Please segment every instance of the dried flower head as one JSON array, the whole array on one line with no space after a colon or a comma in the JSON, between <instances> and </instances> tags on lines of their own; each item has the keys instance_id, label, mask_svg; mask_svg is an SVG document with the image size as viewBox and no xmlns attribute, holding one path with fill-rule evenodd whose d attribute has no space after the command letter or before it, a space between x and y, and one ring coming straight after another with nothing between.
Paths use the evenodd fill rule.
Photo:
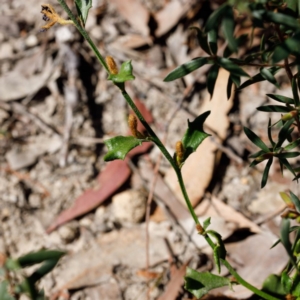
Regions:
<instances>
[{"instance_id":1,"label":"dried flower head","mask_svg":"<svg viewBox=\"0 0 300 300\"><path fill-rule=\"evenodd\" d=\"M179 142L176 142L175 149L176 161L178 166L180 167L183 161L184 157L185 150L184 149L183 145L181 141L177 141Z\"/></svg>"},{"instance_id":2,"label":"dried flower head","mask_svg":"<svg viewBox=\"0 0 300 300\"><path fill-rule=\"evenodd\" d=\"M106 62L109 70L111 74L115 75L118 74L119 70L118 72L118 68L114 59L112 58L114 57L108 56L106 58Z\"/></svg>"},{"instance_id":3,"label":"dried flower head","mask_svg":"<svg viewBox=\"0 0 300 300\"><path fill-rule=\"evenodd\" d=\"M57 23L61 24L59 25L64 25L73 24L73 21L71 20L66 20L62 18L58 15L53 7L49 4L43 4L41 5L42 9L41 12L43 15L43 20L49 23L47 23L47 24L42 27L42 31L43 31L47 30L53 26Z\"/></svg>"},{"instance_id":4,"label":"dried flower head","mask_svg":"<svg viewBox=\"0 0 300 300\"><path fill-rule=\"evenodd\" d=\"M128 118L128 124L131 132L133 136L139 139L144 139L145 137L142 133L137 130L137 125L138 125L136 116L132 115L129 115Z\"/></svg>"}]
</instances>

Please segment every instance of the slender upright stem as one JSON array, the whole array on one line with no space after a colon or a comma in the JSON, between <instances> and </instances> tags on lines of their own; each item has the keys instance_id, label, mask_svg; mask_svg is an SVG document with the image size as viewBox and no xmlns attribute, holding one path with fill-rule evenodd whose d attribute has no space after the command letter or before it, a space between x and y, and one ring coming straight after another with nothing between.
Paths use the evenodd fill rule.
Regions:
<instances>
[{"instance_id":1,"label":"slender upright stem","mask_svg":"<svg viewBox=\"0 0 300 300\"><path fill-rule=\"evenodd\" d=\"M228 261L224 259L220 259L222 263L234 277L237 282L245 287L257 295L265 299L270 300L279 300L281 299L272 296L260 290L253 286L249 283L244 280L232 267Z\"/></svg>"},{"instance_id":2,"label":"slender upright stem","mask_svg":"<svg viewBox=\"0 0 300 300\"><path fill-rule=\"evenodd\" d=\"M151 140L157 145L162 153L166 158L169 162L173 168L177 176L180 187L188 208L196 224L197 225L201 225L191 203L186 190L182 176L181 170L177 164L158 137L144 118L129 95L128 94L125 89L124 84L116 84L121 91L123 96L142 124L143 124L149 135ZM101 64L106 70L109 75L110 73L109 69L103 57L100 53L95 45L85 30L80 24L67 5L64 0L57 0L63 8L67 13L69 17L73 22L76 27L90 46ZM219 259L223 264L235 278L238 283L244 286L251 291L261 297L268 300L280 300L259 290L247 282L242 278L238 274L232 267L226 259ZM207 233L203 232L203 236L212 249L215 249L216 246ZM290 70L287 60L285 66L289 76L290 77L288 70Z\"/></svg>"},{"instance_id":3,"label":"slender upright stem","mask_svg":"<svg viewBox=\"0 0 300 300\"><path fill-rule=\"evenodd\" d=\"M80 33L88 43L95 54L101 65L106 69L107 73L110 73L104 58L103 57L100 53L99 51L92 40L91 39L88 34L85 30L80 24L77 19L71 11L68 6L64 0L57 0L66 12L71 20L72 20L75 26L78 30Z\"/></svg>"}]
</instances>

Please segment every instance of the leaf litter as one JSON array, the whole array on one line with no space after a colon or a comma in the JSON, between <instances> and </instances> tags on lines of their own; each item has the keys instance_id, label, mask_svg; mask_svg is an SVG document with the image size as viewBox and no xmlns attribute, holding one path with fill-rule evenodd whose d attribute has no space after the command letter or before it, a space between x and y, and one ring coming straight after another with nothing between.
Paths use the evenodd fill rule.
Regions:
<instances>
[{"instance_id":1,"label":"leaf litter","mask_svg":"<svg viewBox=\"0 0 300 300\"><path fill-rule=\"evenodd\" d=\"M181 287L185 264L191 259L190 266L199 266L205 244L196 232L192 233L193 224L179 193L173 173L162 159L159 174L154 174L152 166L158 157L148 143L132 151L126 160L104 164L103 139L127 133L126 117L129 112L124 101L113 86L105 81L105 76L87 45L81 41L78 33L72 28L63 31L56 25L46 32L37 34L41 25L39 4L35 1L12 0L12 5L1 5L0 10L1 45L0 56L0 176L1 183L0 209L0 253L9 253L14 257L45 247L69 250L69 254L53 272L40 283L52 300L65 293L74 299L80 294L83 299L122 299L132 299L138 295L145 298L148 292L152 299L188 297ZM259 211L249 212L250 203L258 198L260 170L250 171L247 163L239 163L225 155L237 147L240 157L249 146L241 133L241 124L257 129L263 121L251 105L253 90L245 90L233 99L241 104L238 109L232 98L227 102L223 87L227 75L224 70L220 71L216 90L213 99L201 85L205 78L205 67L189 75L185 81L188 86L188 94L181 82L162 83L164 76L177 65L203 54L196 44L189 42L196 37L187 28L194 24L202 7L195 1L185 1L183 6L180 1L131 1L135 8L134 13L121 1L114 0L112 4L96 0L86 24L101 49L115 57L118 64L131 59L137 76L130 86L131 94L137 98L148 119L162 137L170 111L177 105L179 109L169 125L167 147L172 152L175 144L184 134L187 120L210 108L212 112L204 129L213 135L217 143L209 139L189 159L183 169L186 180L193 181L188 190L201 218L211 216L217 220L214 226L222 226L224 238L234 236L237 231L246 228L256 234L229 247L230 256L239 260L236 266L242 274L250 274L249 258L256 264L260 264L258 247L238 258L236 253L243 253L249 244L259 243L268 249L274 236L261 239L261 230L271 230L262 223L254 223L255 218L265 215ZM142 280L140 275L146 264L144 238L145 224L118 223L111 210L111 197L116 193L132 189L149 190L153 176L159 176L154 191L156 211L160 210L160 222L150 220L150 273L160 274L159 278ZM168 262L170 247L179 265L173 270ZM273 251L279 266L286 260L280 249ZM133 171L143 184L135 185L129 180ZM259 286L263 280L262 276L252 276L251 283ZM262 96L267 88L262 84L256 86L256 92ZM271 175L276 185L278 170L273 169ZM67 87L72 87L76 97L69 97ZM262 266L267 273L272 272L270 263ZM164 36L168 39L166 46L157 39ZM270 204L268 214L279 209ZM275 216L272 231L278 230ZM128 162L134 163L138 169L129 168ZM72 56L78 64L72 70ZM61 11L54 1L50 1L57 11ZM152 18L157 28L150 27ZM59 59L66 48L68 54ZM205 250L206 255L211 259L211 253ZM107 292L108 281L111 291ZM68 231L71 238L65 238ZM68 230L55 230L60 227ZM165 294L169 290L175 292Z\"/></svg>"}]
</instances>

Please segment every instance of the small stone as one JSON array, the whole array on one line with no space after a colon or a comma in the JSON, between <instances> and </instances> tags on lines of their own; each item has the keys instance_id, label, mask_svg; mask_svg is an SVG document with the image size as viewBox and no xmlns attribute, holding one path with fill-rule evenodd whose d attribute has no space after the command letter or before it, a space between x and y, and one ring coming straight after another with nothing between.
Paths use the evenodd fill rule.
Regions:
<instances>
[{"instance_id":1,"label":"small stone","mask_svg":"<svg viewBox=\"0 0 300 300\"><path fill-rule=\"evenodd\" d=\"M41 206L41 199L40 195L36 194L30 194L29 197L29 199L28 199L30 207L35 208L40 208Z\"/></svg>"},{"instance_id":2,"label":"small stone","mask_svg":"<svg viewBox=\"0 0 300 300\"><path fill-rule=\"evenodd\" d=\"M0 109L0 123L3 123L4 120L8 118L9 118L9 114L4 110Z\"/></svg>"},{"instance_id":3,"label":"small stone","mask_svg":"<svg viewBox=\"0 0 300 300\"><path fill-rule=\"evenodd\" d=\"M13 55L13 48L11 44L7 42L0 44L0 59L2 59L11 58Z\"/></svg>"},{"instance_id":4,"label":"small stone","mask_svg":"<svg viewBox=\"0 0 300 300\"><path fill-rule=\"evenodd\" d=\"M88 228L91 227L92 223L93 223L91 219L87 217L84 218L79 221L80 226Z\"/></svg>"},{"instance_id":5,"label":"small stone","mask_svg":"<svg viewBox=\"0 0 300 300\"><path fill-rule=\"evenodd\" d=\"M144 195L140 191L134 190L130 190L122 192L116 195L112 198L112 203L113 207L112 210L116 218L120 221L127 221L131 222L136 223L140 222L144 216L146 211L146 199Z\"/></svg>"},{"instance_id":6,"label":"small stone","mask_svg":"<svg viewBox=\"0 0 300 300\"><path fill-rule=\"evenodd\" d=\"M4 207L1 211L1 220L3 221L7 220L10 216L10 210L6 207Z\"/></svg>"},{"instance_id":7,"label":"small stone","mask_svg":"<svg viewBox=\"0 0 300 300\"><path fill-rule=\"evenodd\" d=\"M34 47L38 44L38 40L36 36L37 35L30 35L26 38L25 43L25 45L29 48Z\"/></svg>"},{"instance_id":8,"label":"small stone","mask_svg":"<svg viewBox=\"0 0 300 300\"><path fill-rule=\"evenodd\" d=\"M99 40L103 39L103 32L101 26L95 26L91 29L90 33L91 37L97 40Z\"/></svg>"},{"instance_id":9,"label":"small stone","mask_svg":"<svg viewBox=\"0 0 300 300\"><path fill-rule=\"evenodd\" d=\"M100 206L99 209L98 207L95 213L95 219L96 221L100 220L102 221L105 215L106 210L104 206Z\"/></svg>"},{"instance_id":10,"label":"small stone","mask_svg":"<svg viewBox=\"0 0 300 300\"><path fill-rule=\"evenodd\" d=\"M65 243L71 243L78 235L78 230L77 226L74 225L76 224L71 223L69 224L68 224L59 228L58 231L61 238Z\"/></svg>"},{"instance_id":11,"label":"small stone","mask_svg":"<svg viewBox=\"0 0 300 300\"><path fill-rule=\"evenodd\" d=\"M60 43L64 43L68 42L73 41L74 37L74 35L71 31L69 27L66 26L62 27L64 26L60 27L56 30L55 35L56 41Z\"/></svg>"}]
</instances>

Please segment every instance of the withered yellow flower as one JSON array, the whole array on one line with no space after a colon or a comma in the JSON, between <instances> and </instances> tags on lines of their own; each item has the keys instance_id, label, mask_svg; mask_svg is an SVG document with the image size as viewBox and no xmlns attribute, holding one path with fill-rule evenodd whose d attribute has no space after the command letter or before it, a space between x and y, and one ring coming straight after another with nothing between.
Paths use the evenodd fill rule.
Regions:
<instances>
[{"instance_id":1,"label":"withered yellow flower","mask_svg":"<svg viewBox=\"0 0 300 300\"><path fill-rule=\"evenodd\" d=\"M43 30L47 30L57 23L61 24L59 25L64 25L73 24L73 21L71 20L66 20L60 17L52 6L53 5L47 4L43 4L41 5L42 9L41 12L43 15L43 20L49 23L43 26L42 27Z\"/></svg>"},{"instance_id":2,"label":"withered yellow flower","mask_svg":"<svg viewBox=\"0 0 300 300\"><path fill-rule=\"evenodd\" d=\"M145 137L146 136L142 134L142 133L137 130L137 126L138 124L136 116L135 116L131 114L128 117L128 122L129 128L133 136L139 139L144 139Z\"/></svg>"},{"instance_id":3,"label":"withered yellow flower","mask_svg":"<svg viewBox=\"0 0 300 300\"><path fill-rule=\"evenodd\" d=\"M104 59L106 59L106 62L109 70L111 74L115 75L118 74L119 70L118 72L118 68L115 61L114 61L113 57L109 56L108 56Z\"/></svg>"}]
</instances>

